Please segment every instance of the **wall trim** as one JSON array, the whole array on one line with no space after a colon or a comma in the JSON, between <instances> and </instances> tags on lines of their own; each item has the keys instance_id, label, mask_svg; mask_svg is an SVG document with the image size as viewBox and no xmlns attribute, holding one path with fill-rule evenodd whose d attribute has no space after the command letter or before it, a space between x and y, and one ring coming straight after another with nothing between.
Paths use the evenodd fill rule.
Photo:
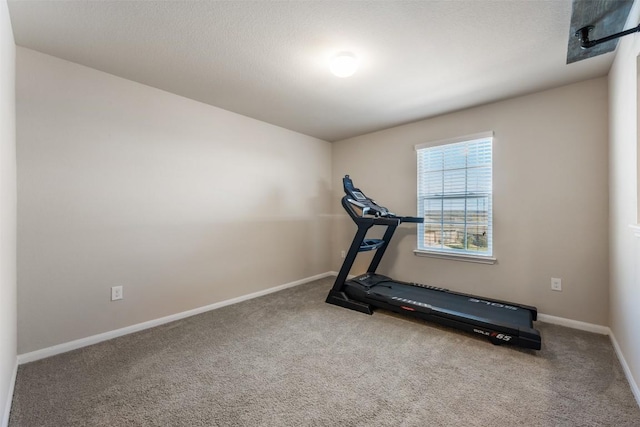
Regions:
<instances>
[{"instance_id":1,"label":"wall trim","mask_svg":"<svg viewBox=\"0 0 640 427\"><path fill-rule=\"evenodd\" d=\"M263 290L190 310L178 313L118 329L95 335L64 343L23 354L17 355L17 364L23 364L39 360L115 338L144 330L213 310L269 294L334 275L334 272L327 272Z\"/></svg>"},{"instance_id":2,"label":"wall trim","mask_svg":"<svg viewBox=\"0 0 640 427\"><path fill-rule=\"evenodd\" d=\"M421 257L426 257L450 260L468 262L493 265L497 263L497 258L493 257L475 255L440 252L416 249L413 250L414 255Z\"/></svg>"},{"instance_id":3,"label":"wall trim","mask_svg":"<svg viewBox=\"0 0 640 427\"><path fill-rule=\"evenodd\" d=\"M632 392L635 398L637 404L640 406L640 389L637 382L635 380L618 343L612 331L609 335L617 356L621 364L627 380L630 386Z\"/></svg>"},{"instance_id":4,"label":"wall trim","mask_svg":"<svg viewBox=\"0 0 640 427\"><path fill-rule=\"evenodd\" d=\"M538 314L538 320L547 323L565 326L571 328L600 334L609 336L615 351L617 358L623 369L626 378L637 404L640 408L640 387L633 376L615 336L609 327L574 320L543 314Z\"/></svg>"},{"instance_id":5,"label":"wall trim","mask_svg":"<svg viewBox=\"0 0 640 427\"><path fill-rule=\"evenodd\" d=\"M584 331L591 332L604 335L611 335L611 331L609 327L570 319L553 316L539 313L537 317L539 321L546 323L554 324Z\"/></svg>"},{"instance_id":6,"label":"wall trim","mask_svg":"<svg viewBox=\"0 0 640 427\"><path fill-rule=\"evenodd\" d=\"M0 427L8 427L10 413L12 405L14 390L17 376L18 364L17 358L15 359L12 377L9 386L8 394L6 403L4 407L4 412L1 420L0 421Z\"/></svg>"},{"instance_id":7,"label":"wall trim","mask_svg":"<svg viewBox=\"0 0 640 427\"><path fill-rule=\"evenodd\" d=\"M640 224L630 224L629 226L635 235L636 237L640 238Z\"/></svg>"}]
</instances>

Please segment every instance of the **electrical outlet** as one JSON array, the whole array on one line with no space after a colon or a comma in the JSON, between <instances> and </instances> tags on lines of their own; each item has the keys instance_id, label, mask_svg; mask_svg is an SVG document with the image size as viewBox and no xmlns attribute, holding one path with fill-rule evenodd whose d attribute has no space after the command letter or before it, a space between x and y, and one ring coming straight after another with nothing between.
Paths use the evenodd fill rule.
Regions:
<instances>
[{"instance_id":1,"label":"electrical outlet","mask_svg":"<svg viewBox=\"0 0 640 427\"><path fill-rule=\"evenodd\" d=\"M555 291L562 291L562 282L560 278L551 278L551 289Z\"/></svg>"},{"instance_id":2,"label":"electrical outlet","mask_svg":"<svg viewBox=\"0 0 640 427\"><path fill-rule=\"evenodd\" d=\"M111 288L111 301L119 300L123 299L123 286L115 286Z\"/></svg>"},{"instance_id":3,"label":"electrical outlet","mask_svg":"<svg viewBox=\"0 0 640 427\"><path fill-rule=\"evenodd\" d=\"M346 256L346 253L343 249L341 252L341 257L343 260Z\"/></svg>"}]
</instances>

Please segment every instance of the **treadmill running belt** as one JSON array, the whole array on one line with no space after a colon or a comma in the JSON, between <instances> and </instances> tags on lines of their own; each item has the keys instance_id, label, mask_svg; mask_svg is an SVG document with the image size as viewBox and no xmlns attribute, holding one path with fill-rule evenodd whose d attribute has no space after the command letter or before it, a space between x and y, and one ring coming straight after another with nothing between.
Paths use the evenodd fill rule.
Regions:
<instances>
[{"instance_id":1,"label":"treadmill running belt","mask_svg":"<svg viewBox=\"0 0 640 427\"><path fill-rule=\"evenodd\" d=\"M501 304L471 297L463 296L446 292L418 287L390 281L384 281L370 288L368 294L373 298L388 302L393 300L401 302L399 299L411 300L426 304L437 311L443 311L450 314L508 324L529 328L531 324L531 313L527 310L505 304Z\"/></svg>"}]
</instances>

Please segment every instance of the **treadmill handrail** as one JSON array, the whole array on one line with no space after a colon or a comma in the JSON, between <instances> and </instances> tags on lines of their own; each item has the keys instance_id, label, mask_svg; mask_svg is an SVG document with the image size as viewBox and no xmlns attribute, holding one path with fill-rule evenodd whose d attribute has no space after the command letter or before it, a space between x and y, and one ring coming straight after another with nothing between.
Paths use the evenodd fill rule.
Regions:
<instances>
[{"instance_id":1,"label":"treadmill handrail","mask_svg":"<svg viewBox=\"0 0 640 427\"><path fill-rule=\"evenodd\" d=\"M342 205L347 212L356 223L360 223L367 222L373 225L386 225L399 224L403 222L410 223L423 223L424 219L419 217L403 216L398 216L391 214L384 216L374 216L370 215L366 216L360 215L355 211L354 206L362 207L362 204L352 199L348 195L344 195L341 201ZM363 210L366 214L366 206Z\"/></svg>"},{"instance_id":2,"label":"treadmill handrail","mask_svg":"<svg viewBox=\"0 0 640 427\"><path fill-rule=\"evenodd\" d=\"M357 224L365 223L369 223L373 225L396 225L400 223L400 217L390 216L360 216L355 210L353 206L355 206L349 201L352 200L349 195L343 196L341 201L342 205L347 212L351 217Z\"/></svg>"}]
</instances>

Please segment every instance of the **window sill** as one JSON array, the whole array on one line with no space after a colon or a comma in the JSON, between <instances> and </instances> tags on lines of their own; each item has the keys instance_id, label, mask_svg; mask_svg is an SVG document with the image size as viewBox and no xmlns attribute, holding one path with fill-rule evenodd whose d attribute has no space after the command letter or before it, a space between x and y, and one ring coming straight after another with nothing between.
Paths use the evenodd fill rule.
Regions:
<instances>
[{"instance_id":1,"label":"window sill","mask_svg":"<svg viewBox=\"0 0 640 427\"><path fill-rule=\"evenodd\" d=\"M637 238L640 238L640 224L630 224L629 226L632 230Z\"/></svg>"},{"instance_id":2,"label":"window sill","mask_svg":"<svg viewBox=\"0 0 640 427\"><path fill-rule=\"evenodd\" d=\"M434 252L415 249L413 252L417 256L451 260L469 262L485 264L491 265L496 263L497 259L492 257L482 256L478 256L462 254L455 254L438 252Z\"/></svg>"}]
</instances>

